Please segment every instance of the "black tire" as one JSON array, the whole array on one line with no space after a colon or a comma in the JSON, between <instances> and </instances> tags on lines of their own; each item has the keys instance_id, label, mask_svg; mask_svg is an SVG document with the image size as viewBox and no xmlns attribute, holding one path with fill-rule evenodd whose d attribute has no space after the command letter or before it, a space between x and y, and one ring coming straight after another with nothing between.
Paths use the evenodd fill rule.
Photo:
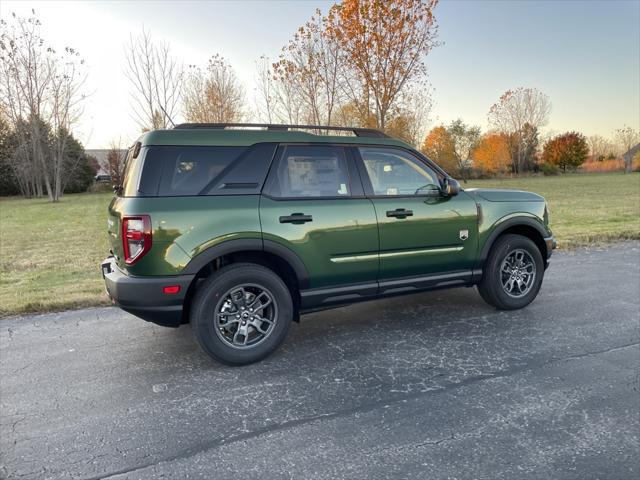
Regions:
<instances>
[{"instance_id":1,"label":"black tire","mask_svg":"<svg viewBox=\"0 0 640 480\"><path fill-rule=\"evenodd\" d=\"M511 310L520 309L531 303L536 297L542 284L544 273L544 264L541 252L533 241L521 235L508 234L498 238L492 248L483 268L483 276L477 287L482 298L490 305L502 310ZM507 292L508 286L503 286L503 278L508 283L509 275L502 272L502 267L507 258L514 259L509 256L518 254L525 252L524 256L526 261L530 260L535 267L535 274L528 287L522 291L515 285L513 294Z\"/></svg>"},{"instance_id":2,"label":"black tire","mask_svg":"<svg viewBox=\"0 0 640 480\"><path fill-rule=\"evenodd\" d=\"M280 277L268 268L256 264L246 263L239 263L225 266L204 281L194 296L190 316L193 332L196 340L205 353L221 363L234 366L250 364L263 359L273 352L282 342L287 335L294 313L293 304L290 291ZM233 334L233 327L229 327L232 332L222 329L218 323L219 318L217 312L229 293L240 286L249 285L259 287L269 294L273 303L274 321L270 327L269 334L254 346L234 346L229 344L229 338L225 341L224 336ZM254 327L253 334L259 336L259 332ZM236 333L241 326L236 322ZM249 307L245 299L242 302ZM236 340L234 335L232 342Z\"/></svg>"}]
</instances>

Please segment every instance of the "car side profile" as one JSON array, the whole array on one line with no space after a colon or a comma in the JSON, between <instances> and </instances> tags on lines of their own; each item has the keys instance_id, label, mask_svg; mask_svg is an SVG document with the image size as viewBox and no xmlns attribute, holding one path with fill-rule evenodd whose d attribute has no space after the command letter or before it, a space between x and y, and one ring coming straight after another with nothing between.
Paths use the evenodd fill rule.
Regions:
<instances>
[{"instance_id":1,"label":"car side profile","mask_svg":"<svg viewBox=\"0 0 640 480\"><path fill-rule=\"evenodd\" d=\"M440 167L406 143L371 129L312 126L233 124L182 124L173 129L147 132L129 149L123 182L109 206L107 222L112 254L101 264L107 292L115 305L147 321L174 327L189 322L199 346L214 359L233 366L256 362L273 352L284 339L291 324L303 313L384 297L434 289L476 285L484 301L499 309L522 309L537 297L555 242L549 227L549 212L542 196L523 191L464 189Z\"/></svg>"}]
</instances>

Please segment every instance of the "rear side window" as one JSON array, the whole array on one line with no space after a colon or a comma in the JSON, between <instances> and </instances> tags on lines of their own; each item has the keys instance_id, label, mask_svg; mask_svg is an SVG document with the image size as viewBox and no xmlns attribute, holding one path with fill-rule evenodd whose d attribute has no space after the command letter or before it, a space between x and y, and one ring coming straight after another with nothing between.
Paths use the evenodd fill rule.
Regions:
<instances>
[{"instance_id":1,"label":"rear side window","mask_svg":"<svg viewBox=\"0 0 640 480\"><path fill-rule=\"evenodd\" d=\"M142 196L181 196L259 194L275 150L276 144L258 144L250 147L172 146L147 146L144 157L144 165L139 192Z\"/></svg>"},{"instance_id":2,"label":"rear side window","mask_svg":"<svg viewBox=\"0 0 640 480\"><path fill-rule=\"evenodd\" d=\"M218 176L246 151L246 147L151 147L147 155L147 161L155 162L155 149L161 149L157 152L162 158L163 167L159 192L159 196L189 196L206 194L205 187Z\"/></svg>"},{"instance_id":3,"label":"rear side window","mask_svg":"<svg viewBox=\"0 0 640 480\"><path fill-rule=\"evenodd\" d=\"M269 180L268 191L270 196L284 198L315 198L349 196L350 192L347 162L343 147L318 145L314 146L285 146L278 163Z\"/></svg>"}]
</instances>

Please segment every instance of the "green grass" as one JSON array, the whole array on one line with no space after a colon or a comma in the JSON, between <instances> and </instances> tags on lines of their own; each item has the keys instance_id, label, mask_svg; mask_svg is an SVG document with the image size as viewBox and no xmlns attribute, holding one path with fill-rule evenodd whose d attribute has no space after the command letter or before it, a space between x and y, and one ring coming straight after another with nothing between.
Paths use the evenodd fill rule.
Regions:
<instances>
[{"instance_id":1,"label":"green grass","mask_svg":"<svg viewBox=\"0 0 640 480\"><path fill-rule=\"evenodd\" d=\"M64 196L59 204L51 204L43 199L28 200L12 198L0 200L0 316L31 312L39 312L108 304L98 264L107 255L106 208L112 194L80 194ZM552 228L561 248L625 239L640 239L640 175L603 174L533 177L513 179L471 181L463 187L486 187L524 189L536 192L546 197L550 206Z\"/></svg>"},{"instance_id":2,"label":"green grass","mask_svg":"<svg viewBox=\"0 0 640 480\"><path fill-rule=\"evenodd\" d=\"M578 246L628 239L640 239L640 176L636 173L626 175L618 173L610 174L577 174L564 176L542 177L528 177L509 179L479 180L469 181L464 187L519 189L528 190L544 196L549 206L551 227L558 242L559 248L570 248Z\"/></svg>"},{"instance_id":3,"label":"green grass","mask_svg":"<svg viewBox=\"0 0 640 480\"><path fill-rule=\"evenodd\" d=\"M59 203L51 204L45 199L0 199L0 316L20 313L59 310L104 304L108 303L98 263L108 255L108 243L106 233L106 208L113 194L78 194L64 196Z\"/></svg>"}]
</instances>

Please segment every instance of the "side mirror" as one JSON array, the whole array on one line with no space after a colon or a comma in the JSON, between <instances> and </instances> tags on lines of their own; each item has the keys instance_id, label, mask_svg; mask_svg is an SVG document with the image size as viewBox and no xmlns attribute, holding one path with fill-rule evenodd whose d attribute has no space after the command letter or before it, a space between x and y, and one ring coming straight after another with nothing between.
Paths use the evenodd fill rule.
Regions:
<instances>
[{"instance_id":1,"label":"side mirror","mask_svg":"<svg viewBox=\"0 0 640 480\"><path fill-rule=\"evenodd\" d=\"M460 191L460 185L458 181L452 178L446 177L443 183L443 194L449 197L457 196Z\"/></svg>"},{"instance_id":2,"label":"side mirror","mask_svg":"<svg viewBox=\"0 0 640 480\"><path fill-rule=\"evenodd\" d=\"M440 197L444 194L441 189L438 185L432 184L428 184L420 187L416 190L415 195L420 195L426 197L435 198Z\"/></svg>"}]
</instances>

